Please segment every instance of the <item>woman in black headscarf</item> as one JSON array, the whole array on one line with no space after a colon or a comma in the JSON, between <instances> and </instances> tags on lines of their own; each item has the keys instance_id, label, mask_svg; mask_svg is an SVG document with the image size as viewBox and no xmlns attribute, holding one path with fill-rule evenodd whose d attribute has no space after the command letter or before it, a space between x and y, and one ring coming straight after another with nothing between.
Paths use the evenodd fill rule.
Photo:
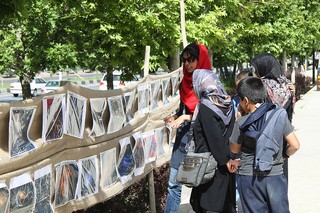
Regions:
<instances>
[{"instance_id":1,"label":"woman in black headscarf","mask_svg":"<svg viewBox=\"0 0 320 213\"><path fill-rule=\"evenodd\" d=\"M261 78L267 89L268 93L268 101L270 101L282 108L285 108L288 114L288 117L291 123L292 120L293 108L295 100L294 87L284 75L279 62L272 54L266 53L262 54L258 55L251 59L250 63L254 67L256 75Z\"/></svg>"}]
</instances>

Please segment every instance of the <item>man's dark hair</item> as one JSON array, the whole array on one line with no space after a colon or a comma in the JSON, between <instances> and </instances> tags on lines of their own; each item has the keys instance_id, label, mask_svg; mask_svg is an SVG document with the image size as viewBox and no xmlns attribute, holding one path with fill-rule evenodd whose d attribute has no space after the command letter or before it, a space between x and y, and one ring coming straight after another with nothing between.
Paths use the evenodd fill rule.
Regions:
<instances>
[{"instance_id":1,"label":"man's dark hair","mask_svg":"<svg viewBox=\"0 0 320 213\"><path fill-rule=\"evenodd\" d=\"M253 103L255 104L258 103L263 103L264 101L267 97L267 92L265 87L263 83L260 78L254 77L248 77L241 80L237 86L237 93L241 100L246 97Z\"/></svg>"},{"instance_id":2,"label":"man's dark hair","mask_svg":"<svg viewBox=\"0 0 320 213\"><path fill-rule=\"evenodd\" d=\"M196 59L199 60L199 51L200 53L199 46L195 43L189 43L191 44L187 45L181 53L181 57L182 57L184 53L189 53L189 54L192 59Z\"/></svg>"}]
</instances>

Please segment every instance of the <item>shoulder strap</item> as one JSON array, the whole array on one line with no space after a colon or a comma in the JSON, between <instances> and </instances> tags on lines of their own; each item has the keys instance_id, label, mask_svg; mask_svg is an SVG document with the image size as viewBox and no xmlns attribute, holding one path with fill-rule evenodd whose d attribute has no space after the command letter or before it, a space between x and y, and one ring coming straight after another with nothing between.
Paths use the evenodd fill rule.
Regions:
<instances>
[{"instance_id":1,"label":"shoulder strap","mask_svg":"<svg viewBox=\"0 0 320 213\"><path fill-rule=\"evenodd\" d=\"M263 104L254 111L240 127L240 129L244 129L246 127L250 125L261 118L271 109L276 107L273 103L269 102Z\"/></svg>"},{"instance_id":2,"label":"shoulder strap","mask_svg":"<svg viewBox=\"0 0 320 213\"><path fill-rule=\"evenodd\" d=\"M279 108L274 108L276 109L273 109L270 115L269 115L267 119L262 126L260 131L258 135L257 134L257 139L260 137L267 125L277 110L279 110Z\"/></svg>"}]
</instances>

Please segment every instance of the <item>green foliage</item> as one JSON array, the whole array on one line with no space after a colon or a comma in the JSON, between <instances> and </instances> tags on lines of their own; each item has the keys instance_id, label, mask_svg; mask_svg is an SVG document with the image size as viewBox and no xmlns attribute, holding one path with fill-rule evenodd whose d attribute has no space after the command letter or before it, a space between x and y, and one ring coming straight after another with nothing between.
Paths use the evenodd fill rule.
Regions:
<instances>
[{"instance_id":1,"label":"green foliage","mask_svg":"<svg viewBox=\"0 0 320 213\"><path fill-rule=\"evenodd\" d=\"M180 0L143 0L121 1L116 0L102 1L72 0L30 0L16 1L6 0L0 4L0 12L4 11L5 18L0 21L0 72L10 67L16 69L19 76L26 75L31 78L40 70L48 68L52 71L63 70L67 68L78 67L110 73L117 68L123 70L123 80L129 80L134 74L141 73L144 63L145 48L148 44L151 48L150 70L154 71L160 66L169 68L169 63L181 46L180 23ZM319 29L320 11L320 3L315 0L206 0L185 0L185 11L187 38L189 42L195 41L206 45L212 54L213 67L220 68L246 62L255 55L264 52L269 52L277 56L285 52L289 55L295 55L301 58L306 55L310 55L313 48L320 49L320 33Z\"/></svg>"}]
</instances>

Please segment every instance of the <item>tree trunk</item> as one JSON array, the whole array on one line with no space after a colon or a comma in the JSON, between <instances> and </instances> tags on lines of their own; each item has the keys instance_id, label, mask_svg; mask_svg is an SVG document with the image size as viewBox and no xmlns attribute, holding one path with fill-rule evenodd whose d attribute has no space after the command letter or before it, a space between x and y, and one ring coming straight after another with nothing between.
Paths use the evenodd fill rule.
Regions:
<instances>
[{"instance_id":1,"label":"tree trunk","mask_svg":"<svg viewBox=\"0 0 320 213\"><path fill-rule=\"evenodd\" d=\"M288 71L287 66L287 54L285 50L284 50L281 55L281 57L282 69L285 75L286 75L287 71Z\"/></svg>"},{"instance_id":2,"label":"tree trunk","mask_svg":"<svg viewBox=\"0 0 320 213\"><path fill-rule=\"evenodd\" d=\"M109 72L107 74L107 88L108 90L112 90L114 88L113 81L113 71Z\"/></svg>"},{"instance_id":3,"label":"tree trunk","mask_svg":"<svg viewBox=\"0 0 320 213\"><path fill-rule=\"evenodd\" d=\"M227 66L224 66L225 78L226 79L228 79L230 75L229 76L229 71Z\"/></svg>"},{"instance_id":4,"label":"tree trunk","mask_svg":"<svg viewBox=\"0 0 320 213\"><path fill-rule=\"evenodd\" d=\"M22 89L23 100L30 99L32 98L31 91L30 83L30 79L28 75L22 75L24 76L20 77L20 81Z\"/></svg>"},{"instance_id":5,"label":"tree trunk","mask_svg":"<svg viewBox=\"0 0 320 213\"><path fill-rule=\"evenodd\" d=\"M176 50L170 59L169 66L169 70L173 71L178 69L181 65L180 64L180 49L176 49Z\"/></svg>"},{"instance_id":6,"label":"tree trunk","mask_svg":"<svg viewBox=\"0 0 320 213\"><path fill-rule=\"evenodd\" d=\"M291 77L291 81L294 85L295 83L295 72L296 66L295 61L295 57L293 54L291 57L291 64L292 68Z\"/></svg>"}]
</instances>

